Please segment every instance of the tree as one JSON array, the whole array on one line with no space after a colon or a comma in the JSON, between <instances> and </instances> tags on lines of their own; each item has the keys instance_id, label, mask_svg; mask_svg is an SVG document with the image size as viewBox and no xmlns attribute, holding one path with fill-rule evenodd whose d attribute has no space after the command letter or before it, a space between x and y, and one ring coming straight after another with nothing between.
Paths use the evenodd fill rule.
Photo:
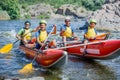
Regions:
<instances>
[{"instance_id":1,"label":"tree","mask_svg":"<svg viewBox=\"0 0 120 80\"><path fill-rule=\"evenodd\" d=\"M0 0L0 4L3 10L6 10L9 15L11 19L19 19L20 17L20 11L19 4L18 0L3 0L5 1L1 0Z\"/></svg>"}]
</instances>

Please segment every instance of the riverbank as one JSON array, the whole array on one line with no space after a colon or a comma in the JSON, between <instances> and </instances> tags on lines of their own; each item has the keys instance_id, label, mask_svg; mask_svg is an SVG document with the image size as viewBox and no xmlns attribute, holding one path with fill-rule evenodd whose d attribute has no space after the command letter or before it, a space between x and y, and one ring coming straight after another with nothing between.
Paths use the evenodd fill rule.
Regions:
<instances>
[{"instance_id":1,"label":"riverbank","mask_svg":"<svg viewBox=\"0 0 120 80\"><path fill-rule=\"evenodd\" d=\"M106 1L102 7L102 8L95 11L85 10L87 9L82 6L80 6L72 4L66 4L62 5L59 7L57 7L57 8L49 4L43 3L36 4L32 5L22 5L18 6L20 7L20 19L63 19L67 16L69 16L73 19L79 19L86 18L86 19L89 23L89 19L92 18L96 19L97 21L97 23L96 28L98 29L105 30L120 31L120 22L119 24L120 20L120 1L118 0L106 0ZM6 16L8 17L8 15L6 14L3 15L7 15L5 16L1 16L0 20L6 20ZM8 21L9 18L7 18Z\"/></svg>"}]
</instances>

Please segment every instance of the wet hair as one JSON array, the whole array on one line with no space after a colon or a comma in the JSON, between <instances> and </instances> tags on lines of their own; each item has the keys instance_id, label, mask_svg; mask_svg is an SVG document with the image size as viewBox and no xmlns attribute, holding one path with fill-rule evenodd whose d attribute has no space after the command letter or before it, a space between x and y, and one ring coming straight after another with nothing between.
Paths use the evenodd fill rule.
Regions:
<instances>
[{"instance_id":1,"label":"wet hair","mask_svg":"<svg viewBox=\"0 0 120 80\"><path fill-rule=\"evenodd\" d=\"M24 25L25 24L26 26L27 23L31 25L30 21L25 21Z\"/></svg>"}]
</instances>

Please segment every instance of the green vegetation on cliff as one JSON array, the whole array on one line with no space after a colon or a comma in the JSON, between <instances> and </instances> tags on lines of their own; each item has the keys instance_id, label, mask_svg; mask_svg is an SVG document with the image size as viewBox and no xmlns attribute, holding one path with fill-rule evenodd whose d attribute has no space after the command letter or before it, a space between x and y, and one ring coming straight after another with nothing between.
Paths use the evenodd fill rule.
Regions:
<instances>
[{"instance_id":1,"label":"green vegetation on cliff","mask_svg":"<svg viewBox=\"0 0 120 80\"><path fill-rule=\"evenodd\" d=\"M9 15L11 19L19 19L20 17L20 12L19 5L19 1L17 0L3 0L5 1L1 0L0 1L0 8L3 10L7 11L7 12Z\"/></svg>"},{"instance_id":2,"label":"green vegetation on cliff","mask_svg":"<svg viewBox=\"0 0 120 80\"><path fill-rule=\"evenodd\" d=\"M27 12L27 6L30 5L41 3L43 3L50 4L50 5L55 7L56 8L60 7L62 5L67 4L71 4L79 6L83 6L84 7L88 10L93 10L94 11L101 8L101 7L105 2L105 0L3 0L5 1L1 0L0 1L0 10L3 11L7 11L7 12L10 17L10 19L20 19L20 9L19 5L22 5L22 8L26 10ZM44 18L45 15L41 15L43 16L38 16L38 18ZM30 18L30 15L27 15L24 17L29 18Z\"/></svg>"},{"instance_id":3,"label":"green vegetation on cliff","mask_svg":"<svg viewBox=\"0 0 120 80\"><path fill-rule=\"evenodd\" d=\"M41 3L46 3L51 5L57 8L64 4L71 4L85 7L86 9L95 11L96 9L100 9L101 7L105 2L105 0L19 0L20 4L28 4L29 5Z\"/></svg>"}]
</instances>

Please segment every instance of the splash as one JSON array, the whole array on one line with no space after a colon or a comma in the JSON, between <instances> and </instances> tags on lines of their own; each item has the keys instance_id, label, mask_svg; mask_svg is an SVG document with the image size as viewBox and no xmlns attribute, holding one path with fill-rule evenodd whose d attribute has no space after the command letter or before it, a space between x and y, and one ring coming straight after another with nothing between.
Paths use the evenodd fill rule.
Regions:
<instances>
[{"instance_id":1,"label":"splash","mask_svg":"<svg viewBox=\"0 0 120 80\"><path fill-rule=\"evenodd\" d=\"M9 31L1 31L0 34L1 39L2 38L6 38L6 40L13 41L15 40L16 31L15 30L11 30Z\"/></svg>"}]
</instances>

